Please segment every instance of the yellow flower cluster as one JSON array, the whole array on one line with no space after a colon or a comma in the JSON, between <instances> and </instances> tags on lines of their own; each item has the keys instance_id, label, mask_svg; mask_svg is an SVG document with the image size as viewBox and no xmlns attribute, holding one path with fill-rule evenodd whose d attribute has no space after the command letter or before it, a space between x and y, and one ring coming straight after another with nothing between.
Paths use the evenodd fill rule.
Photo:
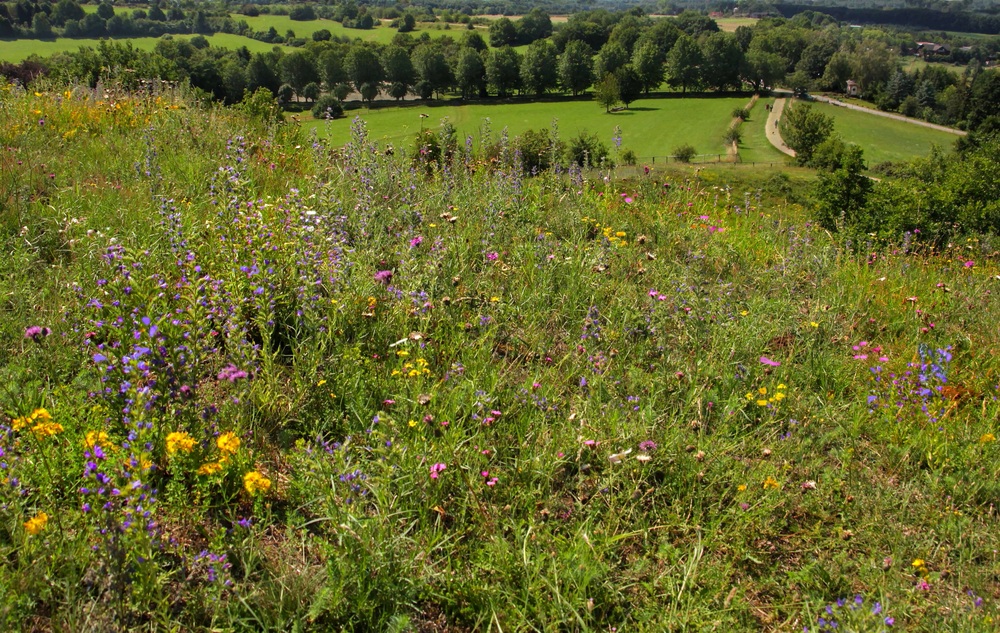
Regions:
<instances>
[{"instance_id":1,"label":"yellow flower cluster","mask_svg":"<svg viewBox=\"0 0 1000 633\"><path fill-rule=\"evenodd\" d=\"M221 471L228 462L230 457L237 453L242 442L237 435L231 431L222 434L217 438L216 443L219 449L221 456L219 460L214 462L208 462L201 465L196 472L199 475L212 475Z\"/></svg>"},{"instance_id":2,"label":"yellow flower cluster","mask_svg":"<svg viewBox=\"0 0 1000 633\"><path fill-rule=\"evenodd\" d=\"M992 433L984 433L979 439L979 443L984 444L990 443L996 441L996 436Z\"/></svg>"},{"instance_id":3,"label":"yellow flower cluster","mask_svg":"<svg viewBox=\"0 0 1000 633\"><path fill-rule=\"evenodd\" d=\"M924 577L929 576L929 571L926 562L922 559L916 558L911 564L914 570L919 576Z\"/></svg>"},{"instance_id":4,"label":"yellow flower cluster","mask_svg":"<svg viewBox=\"0 0 1000 633\"><path fill-rule=\"evenodd\" d=\"M109 437L107 433L103 431L89 431L86 435L84 441L84 447L88 449L92 449L96 446L107 446L109 442Z\"/></svg>"},{"instance_id":5,"label":"yellow flower cluster","mask_svg":"<svg viewBox=\"0 0 1000 633\"><path fill-rule=\"evenodd\" d=\"M222 434L217 439L217 445L224 457L227 457L235 454L238 450L241 444L241 440L236 435L236 434L230 431Z\"/></svg>"},{"instance_id":6,"label":"yellow flower cluster","mask_svg":"<svg viewBox=\"0 0 1000 633\"><path fill-rule=\"evenodd\" d=\"M61 424L53 422L50 414L45 408L37 408L30 415L17 418L13 420L12 424L13 430L19 430L29 427L32 432L38 439L42 439L56 435L63 432L64 428Z\"/></svg>"},{"instance_id":7,"label":"yellow flower cluster","mask_svg":"<svg viewBox=\"0 0 1000 633\"><path fill-rule=\"evenodd\" d=\"M429 363L423 358L418 358L412 363L408 362L403 365L401 370L393 370L391 374L393 376L405 375L407 377L413 378L421 376L428 376L432 374L428 367Z\"/></svg>"},{"instance_id":8,"label":"yellow flower cluster","mask_svg":"<svg viewBox=\"0 0 1000 633\"><path fill-rule=\"evenodd\" d=\"M770 489L779 489L781 486L777 480L770 476L768 476L763 483L763 487L765 490Z\"/></svg>"},{"instance_id":9,"label":"yellow flower cluster","mask_svg":"<svg viewBox=\"0 0 1000 633\"><path fill-rule=\"evenodd\" d=\"M42 423L51 422L52 420L50 413L45 408L37 408L30 415L16 418L12 421L12 428L15 430L20 430L29 426L35 423Z\"/></svg>"},{"instance_id":10,"label":"yellow flower cluster","mask_svg":"<svg viewBox=\"0 0 1000 633\"><path fill-rule=\"evenodd\" d=\"M267 478L257 471L250 471L244 475L244 487L250 495L255 495L258 493L267 493L271 487L271 480Z\"/></svg>"},{"instance_id":11,"label":"yellow flower cluster","mask_svg":"<svg viewBox=\"0 0 1000 633\"><path fill-rule=\"evenodd\" d=\"M749 401L755 401L758 406L765 407L771 404L778 405L786 396L785 390L787 385L778 384L775 392L769 396L767 387L760 387L757 391L757 395L752 392L748 392L745 397Z\"/></svg>"},{"instance_id":12,"label":"yellow flower cluster","mask_svg":"<svg viewBox=\"0 0 1000 633\"><path fill-rule=\"evenodd\" d=\"M168 454L174 454L178 451L185 453L190 453L194 448L196 444L196 440L192 436L185 432L172 432L166 436L166 449Z\"/></svg>"},{"instance_id":13,"label":"yellow flower cluster","mask_svg":"<svg viewBox=\"0 0 1000 633\"><path fill-rule=\"evenodd\" d=\"M39 512L36 516L30 519L26 522L23 525L26 531L33 536L39 534L45 527L49 518L45 512Z\"/></svg>"}]
</instances>

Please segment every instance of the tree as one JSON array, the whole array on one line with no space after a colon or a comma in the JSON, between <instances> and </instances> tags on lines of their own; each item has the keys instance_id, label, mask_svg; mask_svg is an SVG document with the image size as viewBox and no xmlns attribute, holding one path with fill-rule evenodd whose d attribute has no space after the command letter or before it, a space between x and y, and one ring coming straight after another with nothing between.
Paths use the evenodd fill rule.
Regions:
<instances>
[{"instance_id":1,"label":"tree","mask_svg":"<svg viewBox=\"0 0 1000 633\"><path fill-rule=\"evenodd\" d=\"M627 50L620 44L608 42L597 54L594 61L594 75L597 77L602 77L607 74L615 72L629 62L630 58Z\"/></svg>"},{"instance_id":2,"label":"tree","mask_svg":"<svg viewBox=\"0 0 1000 633\"><path fill-rule=\"evenodd\" d=\"M267 89L272 95L276 95L281 83L266 55L259 53L253 55L246 69L246 89L253 93L262 88Z\"/></svg>"},{"instance_id":3,"label":"tree","mask_svg":"<svg viewBox=\"0 0 1000 633\"><path fill-rule=\"evenodd\" d=\"M487 51L489 47L481 34L477 31L471 31L466 34L463 40L463 47L467 47L479 52Z\"/></svg>"},{"instance_id":4,"label":"tree","mask_svg":"<svg viewBox=\"0 0 1000 633\"><path fill-rule=\"evenodd\" d=\"M310 82L304 86L301 95L310 102L315 102L320 97L321 91L319 84L316 82Z\"/></svg>"},{"instance_id":5,"label":"tree","mask_svg":"<svg viewBox=\"0 0 1000 633\"><path fill-rule=\"evenodd\" d=\"M280 76L282 81L292 86L297 95L301 95L305 86L310 83L319 81L320 77L311 54L304 50L297 50L282 57L280 63Z\"/></svg>"},{"instance_id":6,"label":"tree","mask_svg":"<svg viewBox=\"0 0 1000 633\"><path fill-rule=\"evenodd\" d=\"M816 214L820 225L829 230L835 231L841 223L849 226L855 224L865 209L868 197L872 187L872 180L864 175L865 164L862 150L856 146L846 146L842 151L835 169L820 172L815 196L817 201Z\"/></svg>"},{"instance_id":7,"label":"tree","mask_svg":"<svg viewBox=\"0 0 1000 633\"><path fill-rule=\"evenodd\" d=\"M539 97L549 90L556 87L558 78L558 72L556 50L554 44L547 40L537 40L530 45L523 58L520 71L522 84L525 89Z\"/></svg>"},{"instance_id":8,"label":"tree","mask_svg":"<svg viewBox=\"0 0 1000 633\"><path fill-rule=\"evenodd\" d=\"M701 51L694 39L689 35L684 35L678 39L666 60L668 80L671 86L682 88L682 92L686 92L688 88L697 88L701 82L701 66L703 59Z\"/></svg>"},{"instance_id":9,"label":"tree","mask_svg":"<svg viewBox=\"0 0 1000 633\"><path fill-rule=\"evenodd\" d=\"M720 30L717 23L713 19L706 15L692 10L686 10L673 20L675 25L693 39L698 38L701 34L717 32Z\"/></svg>"},{"instance_id":10,"label":"tree","mask_svg":"<svg viewBox=\"0 0 1000 633\"><path fill-rule=\"evenodd\" d=\"M614 75L618 88L618 96L626 108L642 94L643 85L638 75L631 65L626 65L618 70Z\"/></svg>"},{"instance_id":11,"label":"tree","mask_svg":"<svg viewBox=\"0 0 1000 633\"><path fill-rule=\"evenodd\" d=\"M113 6L108 2L103 2L99 4L96 12L99 17L104 20L108 20L115 15L115 11Z\"/></svg>"},{"instance_id":12,"label":"tree","mask_svg":"<svg viewBox=\"0 0 1000 633\"><path fill-rule=\"evenodd\" d=\"M322 80L328 90L332 90L334 86L348 81L349 77L343 66L341 54L334 50L325 50L319 57L317 66Z\"/></svg>"},{"instance_id":13,"label":"tree","mask_svg":"<svg viewBox=\"0 0 1000 633\"><path fill-rule=\"evenodd\" d=\"M852 57L852 72L862 92L867 92L873 90L879 85L887 81L891 76L895 68L896 62L898 57L894 51L881 42L874 40L865 40L855 51Z\"/></svg>"},{"instance_id":14,"label":"tree","mask_svg":"<svg viewBox=\"0 0 1000 633\"><path fill-rule=\"evenodd\" d=\"M328 118L333 119L343 115L343 107L340 101L333 95L327 94L320 97L311 110L313 115L317 119L324 119Z\"/></svg>"},{"instance_id":15,"label":"tree","mask_svg":"<svg viewBox=\"0 0 1000 633\"><path fill-rule=\"evenodd\" d=\"M346 57L345 64L348 75L356 88L360 93L362 85L369 84L369 94L374 87L374 98L378 93L378 87L383 79L384 71L377 54L372 49L365 45L358 45L351 48Z\"/></svg>"},{"instance_id":16,"label":"tree","mask_svg":"<svg viewBox=\"0 0 1000 633\"><path fill-rule=\"evenodd\" d=\"M481 56L477 51L471 48L464 48L459 54L455 72L456 82L462 93L463 99L467 99L482 92L485 88L486 82L486 72L485 65Z\"/></svg>"},{"instance_id":17,"label":"tree","mask_svg":"<svg viewBox=\"0 0 1000 633\"><path fill-rule=\"evenodd\" d=\"M637 77L643 91L648 95L651 90L656 89L663 83L665 70L664 66L665 56L651 40L636 46L631 61L631 66Z\"/></svg>"},{"instance_id":18,"label":"tree","mask_svg":"<svg viewBox=\"0 0 1000 633\"><path fill-rule=\"evenodd\" d=\"M64 26L67 20L81 20L85 17L86 13L80 5L73 0L59 0L54 9L50 19L52 23L57 26Z\"/></svg>"},{"instance_id":19,"label":"tree","mask_svg":"<svg viewBox=\"0 0 1000 633\"><path fill-rule=\"evenodd\" d=\"M45 13L40 11L34 15L32 22L32 30L35 37L39 39L50 39L55 37L54 32L47 16Z\"/></svg>"},{"instance_id":20,"label":"tree","mask_svg":"<svg viewBox=\"0 0 1000 633\"><path fill-rule=\"evenodd\" d=\"M814 150L832 134L834 122L833 118L813 109L809 104L798 103L785 108L780 120L780 127L782 138L789 147L796 151L796 162L801 165L810 164Z\"/></svg>"},{"instance_id":21,"label":"tree","mask_svg":"<svg viewBox=\"0 0 1000 633\"><path fill-rule=\"evenodd\" d=\"M584 91L593 83L593 74L591 54L591 50L587 44L581 41L570 41L559 60L559 68L558 73L559 83L563 90L569 91L575 96Z\"/></svg>"},{"instance_id":22,"label":"tree","mask_svg":"<svg viewBox=\"0 0 1000 633\"><path fill-rule=\"evenodd\" d=\"M380 84L373 82L365 82L359 88L359 92L362 98L362 101L367 103L369 109L374 100L378 95L380 91Z\"/></svg>"},{"instance_id":23,"label":"tree","mask_svg":"<svg viewBox=\"0 0 1000 633\"><path fill-rule=\"evenodd\" d=\"M744 70L744 79L753 86L755 91L760 92L777 84L785 75L786 62L779 55L757 49L752 46L746 55L746 60Z\"/></svg>"},{"instance_id":24,"label":"tree","mask_svg":"<svg viewBox=\"0 0 1000 633\"><path fill-rule=\"evenodd\" d=\"M702 70L702 77L705 84L714 89L720 91L739 87L741 82L740 77L740 70L744 65L744 53L734 35L728 33L720 32L712 34L705 39L703 47L704 64Z\"/></svg>"},{"instance_id":25,"label":"tree","mask_svg":"<svg viewBox=\"0 0 1000 633\"><path fill-rule=\"evenodd\" d=\"M616 105L620 101L618 89L618 82L614 75L609 73L605 75L595 86L594 96L597 101L606 108L606 112L610 112L610 109Z\"/></svg>"},{"instance_id":26,"label":"tree","mask_svg":"<svg viewBox=\"0 0 1000 633\"><path fill-rule=\"evenodd\" d=\"M327 29L320 29L313 32L311 37L313 41L329 41L332 37L331 32Z\"/></svg>"},{"instance_id":27,"label":"tree","mask_svg":"<svg viewBox=\"0 0 1000 633\"><path fill-rule=\"evenodd\" d=\"M385 81L394 84L400 84L404 87L402 96L406 95L406 90L416 82L417 74L410 56L407 50L399 46L389 46L382 52L382 63L385 73ZM389 93L400 92L396 90ZM392 95L397 99L402 98Z\"/></svg>"},{"instance_id":28,"label":"tree","mask_svg":"<svg viewBox=\"0 0 1000 633\"><path fill-rule=\"evenodd\" d=\"M545 12L538 8L534 8L515 23L516 37L516 43L521 44L529 44L538 40L547 38L552 34L553 28L550 16Z\"/></svg>"},{"instance_id":29,"label":"tree","mask_svg":"<svg viewBox=\"0 0 1000 633\"><path fill-rule=\"evenodd\" d=\"M821 82L821 86L828 90L834 90L840 92L846 92L846 82L852 78L852 74L851 61L849 55L843 51L837 51L830 59L826 66Z\"/></svg>"},{"instance_id":30,"label":"tree","mask_svg":"<svg viewBox=\"0 0 1000 633\"><path fill-rule=\"evenodd\" d=\"M416 21L414 17L411 13L406 13L403 17L399 27L398 28L398 32L403 33L407 33L411 32L415 29Z\"/></svg>"},{"instance_id":31,"label":"tree","mask_svg":"<svg viewBox=\"0 0 1000 633\"><path fill-rule=\"evenodd\" d=\"M517 39L517 30L512 21L504 16L494 21L489 28L490 47L498 48L515 44Z\"/></svg>"},{"instance_id":32,"label":"tree","mask_svg":"<svg viewBox=\"0 0 1000 633\"><path fill-rule=\"evenodd\" d=\"M421 79L429 84L440 99L441 93L455 82L450 67L444 54L437 44L422 44L413 51L413 64Z\"/></svg>"},{"instance_id":33,"label":"tree","mask_svg":"<svg viewBox=\"0 0 1000 633\"><path fill-rule=\"evenodd\" d=\"M487 59L486 70L488 84L496 91L498 96L505 97L520 87L520 55L510 45L492 51Z\"/></svg>"}]
</instances>

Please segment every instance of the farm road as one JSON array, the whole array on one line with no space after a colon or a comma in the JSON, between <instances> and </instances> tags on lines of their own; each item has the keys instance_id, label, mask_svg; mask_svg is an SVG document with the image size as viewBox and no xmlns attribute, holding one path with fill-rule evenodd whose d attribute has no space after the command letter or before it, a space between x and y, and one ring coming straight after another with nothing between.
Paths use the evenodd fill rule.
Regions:
<instances>
[{"instance_id":1,"label":"farm road","mask_svg":"<svg viewBox=\"0 0 1000 633\"><path fill-rule=\"evenodd\" d=\"M796 156L795 151L787 146L783 140L777 127L777 123L785 106L787 99L783 97L776 99L770 112L765 127L768 140L775 148L787 155L792 157Z\"/></svg>"}]
</instances>

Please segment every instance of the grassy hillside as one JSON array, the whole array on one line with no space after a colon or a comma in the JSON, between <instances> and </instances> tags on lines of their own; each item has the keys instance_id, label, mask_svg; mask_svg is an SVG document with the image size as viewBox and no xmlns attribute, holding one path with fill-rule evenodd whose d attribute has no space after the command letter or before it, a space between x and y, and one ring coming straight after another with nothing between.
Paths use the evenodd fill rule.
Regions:
<instances>
[{"instance_id":1,"label":"grassy hillside","mask_svg":"<svg viewBox=\"0 0 1000 633\"><path fill-rule=\"evenodd\" d=\"M816 226L795 185L778 175L717 170L659 171L620 181L613 173L548 173L529 179L513 169L509 147L489 159L459 149L447 169L376 149L360 129L343 151L310 141L292 125L269 127L222 108L201 110L163 96L93 95L81 88L34 94L0 86L0 241L0 358L0 629L5 630L740 631L844 630L993 632L998 615L1000 462L995 238L973 238L932 254L906 244L882 250L850 247Z\"/></svg>"}]
</instances>

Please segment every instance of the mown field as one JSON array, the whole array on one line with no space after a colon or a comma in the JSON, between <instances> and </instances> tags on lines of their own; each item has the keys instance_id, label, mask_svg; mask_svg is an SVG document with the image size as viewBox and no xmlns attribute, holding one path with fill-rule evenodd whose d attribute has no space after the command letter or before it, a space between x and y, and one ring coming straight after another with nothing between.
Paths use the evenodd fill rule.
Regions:
<instances>
[{"instance_id":1,"label":"mown field","mask_svg":"<svg viewBox=\"0 0 1000 633\"><path fill-rule=\"evenodd\" d=\"M512 137L531 129L550 128L554 119L558 121L559 134L565 141L585 130L595 134L610 148L616 126L621 129L622 149L631 149L640 157L671 155L674 148L683 143L691 143L700 154L726 154L722 138L730 122L733 109L747 104L749 96L725 97L682 98L677 97L638 99L626 110L610 113L591 99L458 105L453 102L434 104L413 103L403 106L349 110L346 117L329 123L304 121L303 128L312 129L335 144L343 144L349 139L352 120L356 116L364 120L373 139L397 145L408 145L421 127L437 127L444 118L457 128L462 138L470 134L478 141L480 127L487 118L493 133L498 134L505 128Z\"/></svg>"},{"instance_id":2,"label":"mown field","mask_svg":"<svg viewBox=\"0 0 1000 633\"><path fill-rule=\"evenodd\" d=\"M934 145L944 149L950 149L958 137L954 134L845 108L817 102L812 104L815 109L835 119L834 131L846 141L859 145L864 151L866 161L870 164L888 161L910 160L915 157L927 155Z\"/></svg>"},{"instance_id":3,"label":"mown field","mask_svg":"<svg viewBox=\"0 0 1000 633\"><path fill-rule=\"evenodd\" d=\"M329 30L333 36L387 44L391 42L395 36L399 34L397 29L388 26L389 22L385 20L382 25L369 30L345 28L341 23L331 20L320 19L307 21L296 21L287 16L275 15L261 15L253 17L237 14L230 14L235 21L245 21L256 31L266 31L273 26L283 37L288 30L293 30L297 37L310 38L315 31L323 29ZM443 23L418 23L417 28L409 34L413 37L419 37L425 32L433 38L449 35L456 39L460 39L465 31L464 25L461 29L455 26L445 29Z\"/></svg>"},{"instance_id":4,"label":"mown field","mask_svg":"<svg viewBox=\"0 0 1000 633\"><path fill-rule=\"evenodd\" d=\"M79 86L29 94L0 86L0 235L5 255L0 261L0 508L0 630L46 630L709 631L858 631L995 632L1000 584L1000 487L997 238L976 235L931 252L904 236L894 245L852 245L816 225L801 180L718 169L652 172L621 181L611 172L519 174L508 147L487 158L460 148L448 166L380 151L359 131L341 152L289 125L270 127L227 108L197 109L181 98L116 96L111 103Z\"/></svg>"},{"instance_id":5,"label":"mown field","mask_svg":"<svg viewBox=\"0 0 1000 633\"><path fill-rule=\"evenodd\" d=\"M73 52L84 46L96 47L100 40L95 38L60 38L53 40L38 40L20 39L0 42L0 61L19 62L34 54L45 57L62 52ZM218 33L213 35L205 36L211 46L233 49L245 46L252 52L268 52L276 45L233 34ZM153 50L161 37L143 37L141 38L116 38L116 41L129 42L137 49L146 50ZM189 36L173 35L174 39L189 39Z\"/></svg>"}]
</instances>

